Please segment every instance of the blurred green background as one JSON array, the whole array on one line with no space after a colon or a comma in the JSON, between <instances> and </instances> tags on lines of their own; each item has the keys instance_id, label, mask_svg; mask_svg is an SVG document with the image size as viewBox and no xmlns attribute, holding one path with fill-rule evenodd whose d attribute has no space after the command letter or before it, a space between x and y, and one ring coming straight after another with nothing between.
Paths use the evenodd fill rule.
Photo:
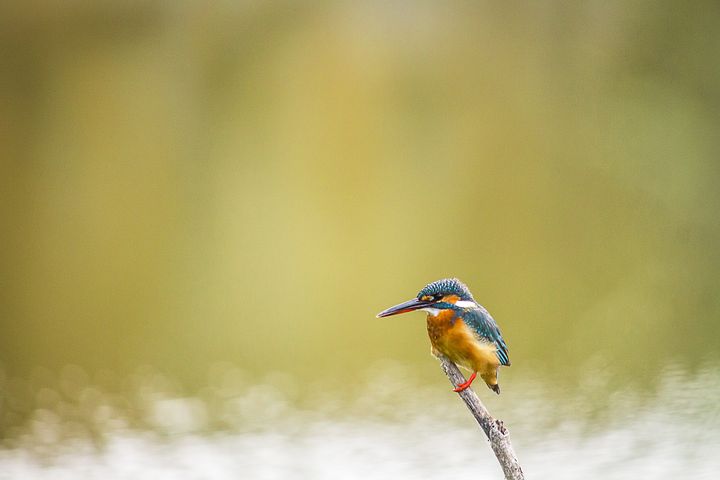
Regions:
<instances>
[{"instance_id":1,"label":"blurred green background","mask_svg":"<svg viewBox=\"0 0 720 480\"><path fill-rule=\"evenodd\" d=\"M229 361L253 378L280 371L304 383L327 378L329 392L355 382L369 365L391 358L440 388L447 388L429 351L422 315L376 320L377 311L414 296L425 283L448 276L460 277L497 319L510 346L513 368L503 371L504 385L525 379L570 388L592 368L609 374L613 385L654 386L670 365L692 370L718 359L720 340L720 56L720 5L716 2L312 2L101 2L4 2L0 8L0 358L4 378L30 378L40 368L56 374L70 364L91 375L105 371L122 378L149 364L191 389L204 385L210 365Z\"/></svg>"}]
</instances>

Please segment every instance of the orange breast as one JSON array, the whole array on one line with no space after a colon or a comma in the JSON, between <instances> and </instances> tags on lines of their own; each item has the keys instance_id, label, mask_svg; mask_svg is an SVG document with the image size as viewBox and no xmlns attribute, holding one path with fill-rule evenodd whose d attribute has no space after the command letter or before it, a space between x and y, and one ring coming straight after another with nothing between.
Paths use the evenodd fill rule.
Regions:
<instances>
[{"instance_id":1,"label":"orange breast","mask_svg":"<svg viewBox=\"0 0 720 480\"><path fill-rule=\"evenodd\" d=\"M455 363L471 370L481 373L481 375L494 373L499 365L499 360L495 353L496 349L495 345L481 341L463 321L451 310L441 312L436 316L428 315L427 322L428 334L434 349L442 353Z\"/></svg>"}]
</instances>

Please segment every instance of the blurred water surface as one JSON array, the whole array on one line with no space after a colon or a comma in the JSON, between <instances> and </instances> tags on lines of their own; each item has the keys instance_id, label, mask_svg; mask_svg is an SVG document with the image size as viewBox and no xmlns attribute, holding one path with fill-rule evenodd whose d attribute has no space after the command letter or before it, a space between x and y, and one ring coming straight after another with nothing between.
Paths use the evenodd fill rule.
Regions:
<instances>
[{"instance_id":1,"label":"blurred water surface","mask_svg":"<svg viewBox=\"0 0 720 480\"><path fill-rule=\"evenodd\" d=\"M44 387L34 390L36 406L31 419L0 452L0 479L129 478L259 478L374 478L499 478L501 472L482 433L458 398L448 390L423 386L407 367L386 361L373 366L374 373L360 382L358 395L330 395L323 384L312 385L312 399L298 403L290 377L270 374L262 383L249 383L241 370L229 364L213 365L206 387L193 396L178 392L165 376L145 368L131 379L136 389L127 395L109 394L96 386L72 380L83 376L77 366L64 369L58 391ZM720 390L718 365L704 365L694 376L677 368L669 370L653 392L613 391L598 371L597 380L570 390L555 390L535 381L512 386L498 399L482 388L479 392L492 410L510 426L514 444L528 478L597 478L620 479L645 478L715 478L720 468L720 408L716 400Z\"/></svg>"},{"instance_id":2,"label":"blurred water surface","mask_svg":"<svg viewBox=\"0 0 720 480\"><path fill-rule=\"evenodd\" d=\"M0 14L0 478L235 476L281 478L285 467L299 477L429 477L444 472L497 474L494 462L431 358L421 314L378 321L374 313L414 295L426 283L449 275L461 278L497 319L509 344L513 367L502 371L503 396L488 399L492 411L507 421L526 469L540 477L693 477L717 471L717 367L720 363L720 57L720 8L717 2L426 2L177 2L108 0L96 2L1 2Z\"/></svg>"}]
</instances>

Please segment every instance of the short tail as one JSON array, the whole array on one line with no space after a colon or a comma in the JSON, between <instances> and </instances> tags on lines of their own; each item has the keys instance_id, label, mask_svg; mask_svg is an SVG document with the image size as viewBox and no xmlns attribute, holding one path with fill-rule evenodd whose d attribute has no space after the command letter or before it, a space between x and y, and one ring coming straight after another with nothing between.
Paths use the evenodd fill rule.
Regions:
<instances>
[{"instance_id":1,"label":"short tail","mask_svg":"<svg viewBox=\"0 0 720 480\"><path fill-rule=\"evenodd\" d=\"M488 385L489 388L495 392L495 393L499 395L500 393L500 388L499 384L494 384L496 385Z\"/></svg>"}]
</instances>

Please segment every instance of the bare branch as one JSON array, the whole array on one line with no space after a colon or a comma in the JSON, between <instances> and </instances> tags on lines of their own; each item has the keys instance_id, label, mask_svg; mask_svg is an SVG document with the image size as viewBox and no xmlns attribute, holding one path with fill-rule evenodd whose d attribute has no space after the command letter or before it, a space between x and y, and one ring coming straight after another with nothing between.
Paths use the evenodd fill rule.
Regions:
<instances>
[{"instance_id":1,"label":"bare branch","mask_svg":"<svg viewBox=\"0 0 720 480\"><path fill-rule=\"evenodd\" d=\"M490 441L491 447L503 470L506 480L524 480L524 475L510 441L509 434L502 421L493 418L472 389L468 388L458 393ZM455 388L466 380L455 364L443 355L438 353L438 357L441 362L442 368Z\"/></svg>"}]
</instances>

